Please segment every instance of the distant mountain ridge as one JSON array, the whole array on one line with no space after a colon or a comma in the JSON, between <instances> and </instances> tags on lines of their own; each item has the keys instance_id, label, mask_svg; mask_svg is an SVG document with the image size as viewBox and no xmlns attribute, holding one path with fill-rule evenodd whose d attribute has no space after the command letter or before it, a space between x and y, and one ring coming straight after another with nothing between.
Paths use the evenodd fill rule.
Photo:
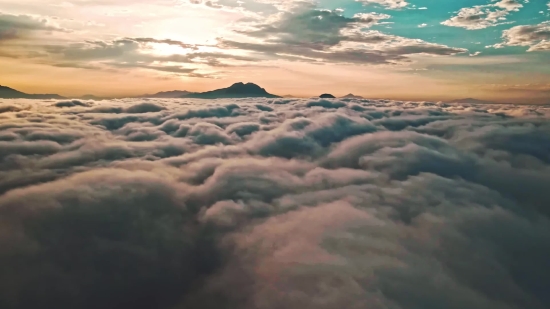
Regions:
<instances>
[{"instance_id":1,"label":"distant mountain ridge","mask_svg":"<svg viewBox=\"0 0 550 309\"><path fill-rule=\"evenodd\" d=\"M187 95L195 93L193 92L182 90L174 90L172 91L168 91L160 92L153 94L146 94L139 97L148 98L180 98Z\"/></svg>"},{"instance_id":2,"label":"distant mountain ridge","mask_svg":"<svg viewBox=\"0 0 550 309\"><path fill-rule=\"evenodd\" d=\"M28 94L14 89L9 87L0 85L0 98L9 99L66 99L65 97L55 94Z\"/></svg>"},{"instance_id":3,"label":"distant mountain ridge","mask_svg":"<svg viewBox=\"0 0 550 309\"><path fill-rule=\"evenodd\" d=\"M280 96L269 93L263 88L253 83L245 83L239 82L228 87L205 92L192 92L184 90L176 90L159 92L154 94L147 94L134 97L135 98L196 98L201 99L236 98L282 98ZM0 85L0 99L57 99L62 100L68 98L57 94L28 94L9 87ZM445 103L482 104L501 104L498 102L469 98L445 101ZM110 97L100 97L89 94L77 98L84 100L99 100L110 99ZM360 96L351 94L339 98L356 99L364 99ZM332 94L326 93L318 97L322 98L335 98ZM294 97L289 95L287 97Z\"/></svg>"},{"instance_id":4,"label":"distant mountain ridge","mask_svg":"<svg viewBox=\"0 0 550 309\"><path fill-rule=\"evenodd\" d=\"M497 104L497 102L489 101L485 100L481 100L473 98L465 98L463 99L458 99L450 101L445 102L448 103L465 103L482 104Z\"/></svg>"},{"instance_id":5,"label":"distant mountain ridge","mask_svg":"<svg viewBox=\"0 0 550 309\"><path fill-rule=\"evenodd\" d=\"M110 98L101 97L89 94L78 97L78 99L85 100L93 100L97 101L109 99Z\"/></svg>"},{"instance_id":6,"label":"distant mountain ridge","mask_svg":"<svg viewBox=\"0 0 550 309\"><path fill-rule=\"evenodd\" d=\"M253 83L244 83L240 82L234 84L229 87L205 92L197 93L189 93L180 97L183 98L192 98L207 99L230 98L245 98L250 97L273 98L280 98L280 96L274 95L269 93L263 88Z\"/></svg>"},{"instance_id":7,"label":"distant mountain ridge","mask_svg":"<svg viewBox=\"0 0 550 309\"><path fill-rule=\"evenodd\" d=\"M351 94L346 95L340 98L356 99L364 99L364 97L355 95L350 93Z\"/></svg>"},{"instance_id":8,"label":"distant mountain ridge","mask_svg":"<svg viewBox=\"0 0 550 309\"><path fill-rule=\"evenodd\" d=\"M245 98L249 97L270 98L281 98L279 96L268 93L265 89L253 83L244 83L240 82L234 84L229 87L200 93L181 90L166 91L153 94L148 94L137 96L137 98L195 98L206 99L229 98ZM28 94L9 87L0 85L0 98L7 99L66 99L68 98L55 94ZM89 94L79 97L79 99L90 100L98 100L109 99L105 97L100 97Z\"/></svg>"}]
</instances>

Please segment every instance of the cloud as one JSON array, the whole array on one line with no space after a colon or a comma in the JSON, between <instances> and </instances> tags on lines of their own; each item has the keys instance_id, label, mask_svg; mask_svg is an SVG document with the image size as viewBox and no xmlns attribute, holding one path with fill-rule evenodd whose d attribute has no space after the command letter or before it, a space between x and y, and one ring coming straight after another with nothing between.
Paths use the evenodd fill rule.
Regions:
<instances>
[{"instance_id":1,"label":"cloud","mask_svg":"<svg viewBox=\"0 0 550 309\"><path fill-rule=\"evenodd\" d=\"M499 1L497 0L493 0L498 2L494 4L494 6L505 9L509 11L513 11L518 10L524 6L518 1L516 0L503 0Z\"/></svg>"},{"instance_id":2,"label":"cloud","mask_svg":"<svg viewBox=\"0 0 550 309\"><path fill-rule=\"evenodd\" d=\"M56 19L63 25L74 29L71 34L50 41L38 40L10 46L8 51L0 51L7 57L14 57L27 63L65 68L93 70L98 74L120 74L130 69L140 76L151 76L155 78L206 78L219 79L238 68L260 66L285 66L280 62L302 62L320 64L403 65L413 62L411 55L421 54L439 56L450 56L467 52L466 49L388 34L372 27L391 23L392 16L383 13L361 12L353 15L345 14L343 9L326 10L313 1L231 0L212 1L178 1L171 10L164 1L153 3L139 1L124 9L120 3L110 3L81 1L72 5L89 9L88 21L62 14ZM223 31L207 31L208 43L192 36L188 41L173 37L142 36L134 30L144 26L150 27L150 23L166 25L180 22L179 15L186 10L202 13L209 12L228 20ZM103 10L122 10L126 16L132 11L131 22L143 21L133 29L120 28L120 23L113 23L112 18L103 16ZM379 5L388 9L410 8L409 2L391 0L361 1L366 5ZM85 24L89 22L106 24L116 30L111 36L102 36L96 26ZM158 13L154 16L150 15L148 10L155 8Z\"/></svg>"},{"instance_id":3,"label":"cloud","mask_svg":"<svg viewBox=\"0 0 550 309\"><path fill-rule=\"evenodd\" d=\"M0 303L7 308L65 307L92 308L232 308L454 308L493 309L548 308L550 304L545 288L550 282L547 259L550 252L550 194L546 188L550 180L550 111L549 106L461 104L375 100L264 99L212 100L134 98L77 104L73 101L4 100L0 117L0 280Z\"/></svg>"},{"instance_id":4,"label":"cloud","mask_svg":"<svg viewBox=\"0 0 550 309\"><path fill-rule=\"evenodd\" d=\"M503 31L502 37L505 42L497 44L491 47L501 48L505 46L527 46L529 52L550 50L550 22L543 22L537 25L530 25L516 26Z\"/></svg>"},{"instance_id":5,"label":"cloud","mask_svg":"<svg viewBox=\"0 0 550 309\"><path fill-rule=\"evenodd\" d=\"M178 199L178 185L149 173L111 169L104 171L99 170L22 191L13 191L2 197L0 209L4 223L11 222L6 227L12 233L25 232L25 236L11 246L11 250L2 250L3 260L13 268L9 271L2 266L2 277L12 281L12 286L17 293L1 292L1 299L9 307L29 308L33 306L54 301L58 304L88 308L104 307L113 308L118 304L124 304L139 308L151 307L162 308L178 302L182 294L193 289L194 282L215 269L217 265L215 245L210 241L208 232L191 223L193 217ZM17 259L36 260L27 267L15 263ZM21 225L30 226L23 231ZM8 256L16 253L20 258ZM138 290L140 295L135 297Z\"/></svg>"},{"instance_id":6,"label":"cloud","mask_svg":"<svg viewBox=\"0 0 550 309\"><path fill-rule=\"evenodd\" d=\"M503 0L493 4L481 5L471 7L463 8L458 11L456 16L454 16L440 24L452 27L457 27L464 28L468 30L477 30L506 23L506 16L510 14L513 11L520 11L518 10L524 6L521 3L515 0ZM498 0L491 0L494 2Z\"/></svg>"},{"instance_id":7,"label":"cloud","mask_svg":"<svg viewBox=\"0 0 550 309\"><path fill-rule=\"evenodd\" d=\"M0 114L3 113L13 112L17 112L21 110L19 107L12 105L3 104L1 105L0 106Z\"/></svg>"},{"instance_id":8,"label":"cloud","mask_svg":"<svg viewBox=\"0 0 550 309\"><path fill-rule=\"evenodd\" d=\"M182 48L196 50L198 45L188 44L180 41L168 39L164 39L144 38L128 38L126 39L142 43L151 43L164 44L182 47Z\"/></svg>"},{"instance_id":9,"label":"cloud","mask_svg":"<svg viewBox=\"0 0 550 309\"><path fill-rule=\"evenodd\" d=\"M126 114L127 113L145 113L158 112L166 109L161 106L157 105L153 103L140 103L142 104L137 104L129 107L125 109Z\"/></svg>"},{"instance_id":10,"label":"cloud","mask_svg":"<svg viewBox=\"0 0 550 309\"><path fill-rule=\"evenodd\" d=\"M244 40L220 39L218 47L222 49L230 49L245 50L263 55L257 59L279 59L317 63L391 64L409 62L407 55L417 54L444 55L453 55L466 52L465 49L449 47L444 45L431 43L416 39L412 39L386 34L379 31L367 29L392 17L388 15L375 13L362 13L349 17L344 16L340 10L326 10L318 9L315 5L307 3L291 11L286 11L266 21L249 22L242 25L236 32L246 36Z\"/></svg>"},{"instance_id":11,"label":"cloud","mask_svg":"<svg viewBox=\"0 0 550 309\"><path fill-rule=\"evenodd\" d=\"M165 108L156 104L152 103L141 103L126 107L110 106L98 106L88 111L91 112L96 113L117 114L123 113L132 114L138 114L159 112L165 109ZM64 101L56 104L56 106L61 107L65 107ZM59 106L60 103L63 105Z\"/></svg>"},{"instance_id":12,"label":"cloud","mask_svg":"<svg viewBox=\"0 0 550 309\"><path fill-rule=\"evenodd\" d=\"M341 15L339 11L320 10L308 5L299 10L284 13L277 19L270 23L254 25L254 29L237 31L251 37L260 38L267 38L266 42L277 43L281 43L291 45L311 44L312 48L321 48L324 46L333 46L348 38L340 34L344 30L357 31L357 29L366 28L376 24L381 20L390 18L390 15L371 13L366 13L358 14L350 18Z\"/></svg>"},{"instance_id":13,"label":"cloud","mask_svg":"<svg viewBox=\"0 0 550 309\"><path fill-rule=\"evenodd\" d=\"M206 67L225 67L232 66L225 61L252 61L250 57L220 52L197 51L199 45L189 44L179 41L167 39L139 38L121 38L112 40L93 40L82 42L77 42L64 45L39 45L34 48L43 51L37 58L43 63L58 67L79 68L99 70L128 69L143 69L161 72L175 73L179 75L200 78L214 78L218 74L202 72ZM159 44L182 48L181 52L176 51L171 54L157 54L154 46ZM84 61L87 65L81 65Z\"/></svg>"},{"instance_id":14,"label":"cloud","mask_svg":"<svg viewBox=\"0 0 550 309\"><path fill-rule=\"evenodd\" d=\"M55 25L46 19L42 18L42 19L33 16L25 15L14 15L2 13L0 11L0 41L21 38L35 31L66 31L66 30Z\"/></svg>"},{"instance_id":15,"label":"cloud","mask_svg":"<svg viewBox=\"0 0 550 309\"><path fill-rule=\"evenodd\" d=\"M61 101L54 104L54 106L59 107L66 107L85 106L89 106L86 103L78 100L73 100L69 101Z\"/></svg>"},{"instance_id":16,"label":"cloud","mask_svg":"<svg viewBox=\"0 0 550 309\"><path fill-rule=\"evenodd\" d=\"M199 0L189 0L190 3L196 5L201 4L211 9L225 10L230 11L239 11L248 13L252 12L261 14L270 13L276 13L277 11L276 6L281 6L285 4L285 2L291 3L296 1L286 1L281 3L280 1L260 0L247 1L227 0L215 0L211 1Z\"/></svg>"},{"instance_id":17,"label":"cloud","mask_svg":"<svg viewBox=\"0 0 550 309\"><path fill-rule=\"evenodd\" d=\"M409 5L409 3L404 0L355 0L357 1L366 4L364 5L376 4L384 7L390 9L398 9L403 8Z\"/></svg>"}]
</instances>

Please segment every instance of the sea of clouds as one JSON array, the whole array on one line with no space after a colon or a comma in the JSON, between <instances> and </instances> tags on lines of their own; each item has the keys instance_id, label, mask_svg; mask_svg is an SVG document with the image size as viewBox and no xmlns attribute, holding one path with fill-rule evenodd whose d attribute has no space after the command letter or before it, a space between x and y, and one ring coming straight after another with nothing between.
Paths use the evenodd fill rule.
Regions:
<instances>
[{"instance_id":1,"label":"sea of clouds","mask_svg":"<svg viewBox=\"0 0 550 309\"><path fill-rule=\"evenodd\" d=\"M123 99L102 101L0 100L0 308L168 309L223 308L246 309L464 309L550 309L550 106L452 104L379 100L259 99L219 100Z\"/></svg>"}]
</instances>

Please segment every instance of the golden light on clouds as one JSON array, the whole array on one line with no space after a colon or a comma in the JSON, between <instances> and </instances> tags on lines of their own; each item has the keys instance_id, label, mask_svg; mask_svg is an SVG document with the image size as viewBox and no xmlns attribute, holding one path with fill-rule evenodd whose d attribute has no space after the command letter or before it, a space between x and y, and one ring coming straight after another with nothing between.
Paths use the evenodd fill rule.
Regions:
<instances>
[{"instance_id":1,"label":"golden light on clouds","mask_svg":"<svg viewBox=\"0 0 550 309\"><path fill-rule=\"evenodd\" d=\"M550 38L542 31L550 26L544 21L535 21L533 25L512 28L485 45L481 37L472 42L466 42L446 32L461 28L460 24L448 22L435 25L422 20L423 14L437 13L403 1L363 1L364 7L351 6L357 1L341 1L336 9L321 3L299 1L245 0L241 1L131 0L104 1L96 0L55 2L44 0L3 0L0 6L0 61L4 66L0 83L15 86L24 86L27 91L44 90L46 82L52 91L67 94L89 93L91 88L97 89L102 82L91 77L104 76L119 79L128 76L158 90L206 90L240 81L255 82L278 93L312 96L329 89L336 93L354 93L366 96L411 99L447 99L471 94L488 99L504 100L503 94L483 85L498 84L515 85L528 78L539 84L550 83L550 70L541 65L550 61L545 45ZM532 90L523 92L516 90L508 97L513 101L535 98L538 103L545 102L547 92ZM141 87L107 85L99 91L108 95L139 94ZM532 10L535 4L503 6L499 4L486 7L492 10L505 10L509 19L520 10ZM468 21L468 26L461 30L468 34L475 34L474 28L495 26ZM401 18L404 13L417 20L409 28ZM33 76L21 74L17 68L33 68ZM52 76L69 82L54 84L48 78ZM428 33L442 33L443 40Z\"/></svg>"}]
</instances>

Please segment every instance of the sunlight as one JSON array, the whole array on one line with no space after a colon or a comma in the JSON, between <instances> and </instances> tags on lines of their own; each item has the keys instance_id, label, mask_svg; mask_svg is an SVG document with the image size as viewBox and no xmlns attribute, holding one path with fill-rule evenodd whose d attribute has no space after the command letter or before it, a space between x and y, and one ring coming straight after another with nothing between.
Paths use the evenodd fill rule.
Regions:
<instances>
[{"instance_id":1,"label":"sunlight","mask_svg":"<svg viewBox=\"0 0 550 309\"><path fill-rule=\"evenodd\" d=\"M151 43L150 45L151 49L149 50L151 54L161 56L180 55L184 55L189 53L194 50L190 48L185 48L181 46L162 43Z\"/></svg>"}]
</instances>

